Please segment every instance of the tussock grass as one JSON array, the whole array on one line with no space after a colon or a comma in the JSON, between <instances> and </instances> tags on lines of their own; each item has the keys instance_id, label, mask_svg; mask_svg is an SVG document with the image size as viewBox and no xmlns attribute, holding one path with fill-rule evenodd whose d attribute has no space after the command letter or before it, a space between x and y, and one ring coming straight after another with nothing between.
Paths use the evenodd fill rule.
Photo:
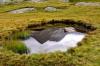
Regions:
<instances>
[{"instance_id":1,"label":"tussock grass","mask_svg":"<svg viewBox=\"0 0 100 66\"><path fill-rule=\"evenodd\" d=\"M89 23L98 28L94 31L89 33L86 38L85 38L83 42L79 43L79 47L75 48L72 49L67 52L63 53L59 52L47 54L40 54L26 55L22 55L16 54L12 52L5 49L0 49L0 62L1 66L99 66L100 64L100 7L93 7L73 6L73 2L72 4L62 3L51 3L46 2L44 3L45 4L41 3L34 5L34 3L25 3L21 5L22 4L12 5L5 5L2 7L0 7L0 38L4 39L4 38L8 36L14 32L18 31L22 31L26 29L26 27L30 24L35 24L40 23L44 21L48 22L49 21L53 19L58 20L67 19L71 19L76 21L81 20L85 22L85 23ZM24 7L33 7L40 8L43 10L39 10L36 12L32 12L20 14L12 14L5 12L7 11L15 9L21 8ZM50 3L52 6L63 8L62 9L56 12L45 12L43 9L45 6L49 6Z\"/></svg>"},{"instance_id":2,"label":"tussock grass","mask_svg":"<svg viewBox=\"0 0 100 66\"><path fill-rule=\"evenodd\" d=\"M20 40L7 40L9 41L6 40L2 46L4 47L2 48L8 49L6 50L10 51L21 54L28 53L29 50L28 49Z\"/></svg>"}]
</instances>

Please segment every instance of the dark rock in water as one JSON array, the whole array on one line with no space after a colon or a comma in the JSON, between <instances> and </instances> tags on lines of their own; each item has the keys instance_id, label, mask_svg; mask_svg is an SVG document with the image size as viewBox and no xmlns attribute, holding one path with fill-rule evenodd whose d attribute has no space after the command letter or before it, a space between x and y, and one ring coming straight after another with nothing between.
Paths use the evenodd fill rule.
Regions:
<instances>
[{"instance_id":1,"label":"dark rock in water","mask_svg":"<svg viewBox=\"0 0 100 66\"><path fill-rule=\"evenodd\" d=\"M60 28L59 28L59 29L54 31L51 36L49 40L52 41L59 41L68 33L64 32L64 29Z\"/></svg>"},{"instance_id":2,"label":"dark rock in water","mask_svg":"<svg viewBox=\"0 0 100 66\"><path fill-rule=\"evenodd\" d=\"M55 31L55 29L46 29L48 30L44 30L37 32L32 33L32 37L33 37L38 41L41 43L43 43L47 41L50 37L51 36L53 31Z\"/></svg>"},{"instance_id":3,"label":"dark rock in water","mask_svg":"<svg viewBox=\"0 0 100 66\"><path fill-rule=\"evenodd\" d=\"M49 40L52 41L59 41L68 33L64 32L64 29L62 28L50 28L52 29L41 30L43 31L34 32L32 33L32 37L33 37L38 41L43 44L45 42Z\"/></svg>"}]
</instances>

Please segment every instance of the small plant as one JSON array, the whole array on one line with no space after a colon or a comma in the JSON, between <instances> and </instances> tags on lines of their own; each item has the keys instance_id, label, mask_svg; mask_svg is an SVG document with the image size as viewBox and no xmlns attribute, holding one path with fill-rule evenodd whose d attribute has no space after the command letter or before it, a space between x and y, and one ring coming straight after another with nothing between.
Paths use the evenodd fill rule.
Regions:
<instances>
[{"instance_id":1,"label":"small plant","mask_svg":"<svg viewBox=\"0 0 100 66\"><path fill-rule=\"evenodd\" d=\"M28 53L29 50L28 49L21 41L12 40L10 41L6 41L4 45L2 46L5 48L9 50L11 50L16 53L23 54L24 53Z\"/></svg>"}]
</instances>

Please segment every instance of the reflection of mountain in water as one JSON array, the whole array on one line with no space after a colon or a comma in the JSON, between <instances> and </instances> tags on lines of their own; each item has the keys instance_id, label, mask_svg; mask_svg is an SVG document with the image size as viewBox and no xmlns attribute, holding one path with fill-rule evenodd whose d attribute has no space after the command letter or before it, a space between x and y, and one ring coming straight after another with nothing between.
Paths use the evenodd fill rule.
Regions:
<instances>
[{"instance_id":1,"label":"reflection of mountain in water","mask_svg":"<svg viewBox=\"0 0 100 66\"><path fill-rule=\"evenodd\" d=\"M76 47L78 42L80 42L85 36L85 34L84 33L76 32L66 32L62 29L64 28L53 28L45 30L39 32L35 32L31 35L33 36L28 39L23 41L28 48L30 49L30 53L45 53L57 51L63 51L63 52L68 50L68 49L72 47Z\"/></svg>"}]
</instances>

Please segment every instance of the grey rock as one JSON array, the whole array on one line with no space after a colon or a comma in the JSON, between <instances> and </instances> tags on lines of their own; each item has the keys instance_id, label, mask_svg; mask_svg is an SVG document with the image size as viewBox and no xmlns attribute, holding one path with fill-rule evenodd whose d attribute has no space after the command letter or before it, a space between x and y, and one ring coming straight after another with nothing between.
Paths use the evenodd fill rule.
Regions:
<instances>
[{"instance_id":1,"label":"grey rock","mask_svg":"<svg viewBox=\"0 0 100 66\"><path fill-rule=\"evenodd\" d=\"M67 27L69 28L64 28L64 31L67 32L76 32L76 29L72 27Z\"/></svg>"},{"instance_id":2,"label":"grey rock","mask_svg":"<svg viewBox=\"0 0 100 66\"><path fill-rule=\"evenodd\" d=\"M0 0L0 3L11 2L10 0Z\"/></svg>"},{"instance_id":3,"label":"grey rock","mask_svg":"<svg viewBox=\"0 0 100 66\"><path fill-rule=\"evenodd\" d=\"M59 28L59 29L54 31L51 36L49 40L52 41L60 41L67 33L66 31L65 33L63 28Z\"/></svg>"},{"instance_id":4,"label":"grey rock","mask_svg":"<svg viewBox=\"0 0 100 66\"><path fill-rule=\"evenodd\" d=\"M47 41L47 39L48 41L50 37L55 30L57 30L57 28L52 28L54 29L48 29L37 32L35 32L32 34L32 38L33 37L38 41L41 43L43 43Z\"/></svg>"},{"instance_id":5,"label":"grey rock","mask_svg":"<svg viewBox=\"0 0 100 66\"><path fill-rule=\"evenodd\" d=\"M47 7L46 6L45 11L52 12L57 11L57 8L53 7Z\"/></svg>"},{"instance_id":6,"label":"grey rock","mask_svg":"<svg viewBox=\"0 0 100 66\"><path fill-rule=\"evenodd\" d=\"M5 0L0 0L0 3L3 3L4 1Z\"/></svg>"},{"instance_id":7,"label":"grey rock","mask_svg":"<svg viewBox=\"0 0 100 66\"><path fill-rule=\"evenodd\" d=\"M15 10L8 12L14 14L18 14L28 12L37 10L34 8L24 8L16 10Z\"/></svg>"},{"instance_id":8,"label":"grey rock","mask_svg":"<svg viewBox=\"0 0 100 66\"><path fill-rule=\"evenodd\" d=\"M72 32L71 30L73 29L69 27L69 29L71 29L71 30L69 30L69 31L67 30L68 32L66 32L64 31L64 28L51 28L51 29L46 29L46 30L43 30L38 32L34 32L32 33L32 37L34 37L38 41L43 44L45 42L47 41L50 40L50 41L60 41L67 33ZM73 33L75 30L73 30ZM67 29L67 28L66 28Z\"/></svg>"},{"instance_id":9,"label":"grey rock","mask_svg":"<svg viewBox=\"0 0 100 66\"><path fill-rule=\"evenodd\" d=\"M65 2L69 2L69 0L60 0L58 1Z\"/></svg>"},{"instance_id":10,"label":"grey rock","mask_svg":"<svg viewBox=\"0 0 100 66\"><path fill-rule=\"evenodd\" d=\"M0 0L0 4L7 4L12 3L13 4L17 2L23 2L25 0Z\"/></svg>"},{"instance_id":11,"label":"grey rock","mask_svg":"<svg viewBox=\"0 0 100 66\"><path fill-rule=\"evenodd\" d=\"M40 2L44 2L46 0L29 0L32 2L36 2L36 3Z\"/></svg>"},{"instance_id":12,"label":"grey rock","mask_svg":"<svg viewBox=\"0 0 100 66\"><path fill-rule=\"evenodd\" d=\"M100 6L100 2L93 2L95 3L91 2L79 2L74 5L79 6Z\"/></svg>"}]
</instances>

